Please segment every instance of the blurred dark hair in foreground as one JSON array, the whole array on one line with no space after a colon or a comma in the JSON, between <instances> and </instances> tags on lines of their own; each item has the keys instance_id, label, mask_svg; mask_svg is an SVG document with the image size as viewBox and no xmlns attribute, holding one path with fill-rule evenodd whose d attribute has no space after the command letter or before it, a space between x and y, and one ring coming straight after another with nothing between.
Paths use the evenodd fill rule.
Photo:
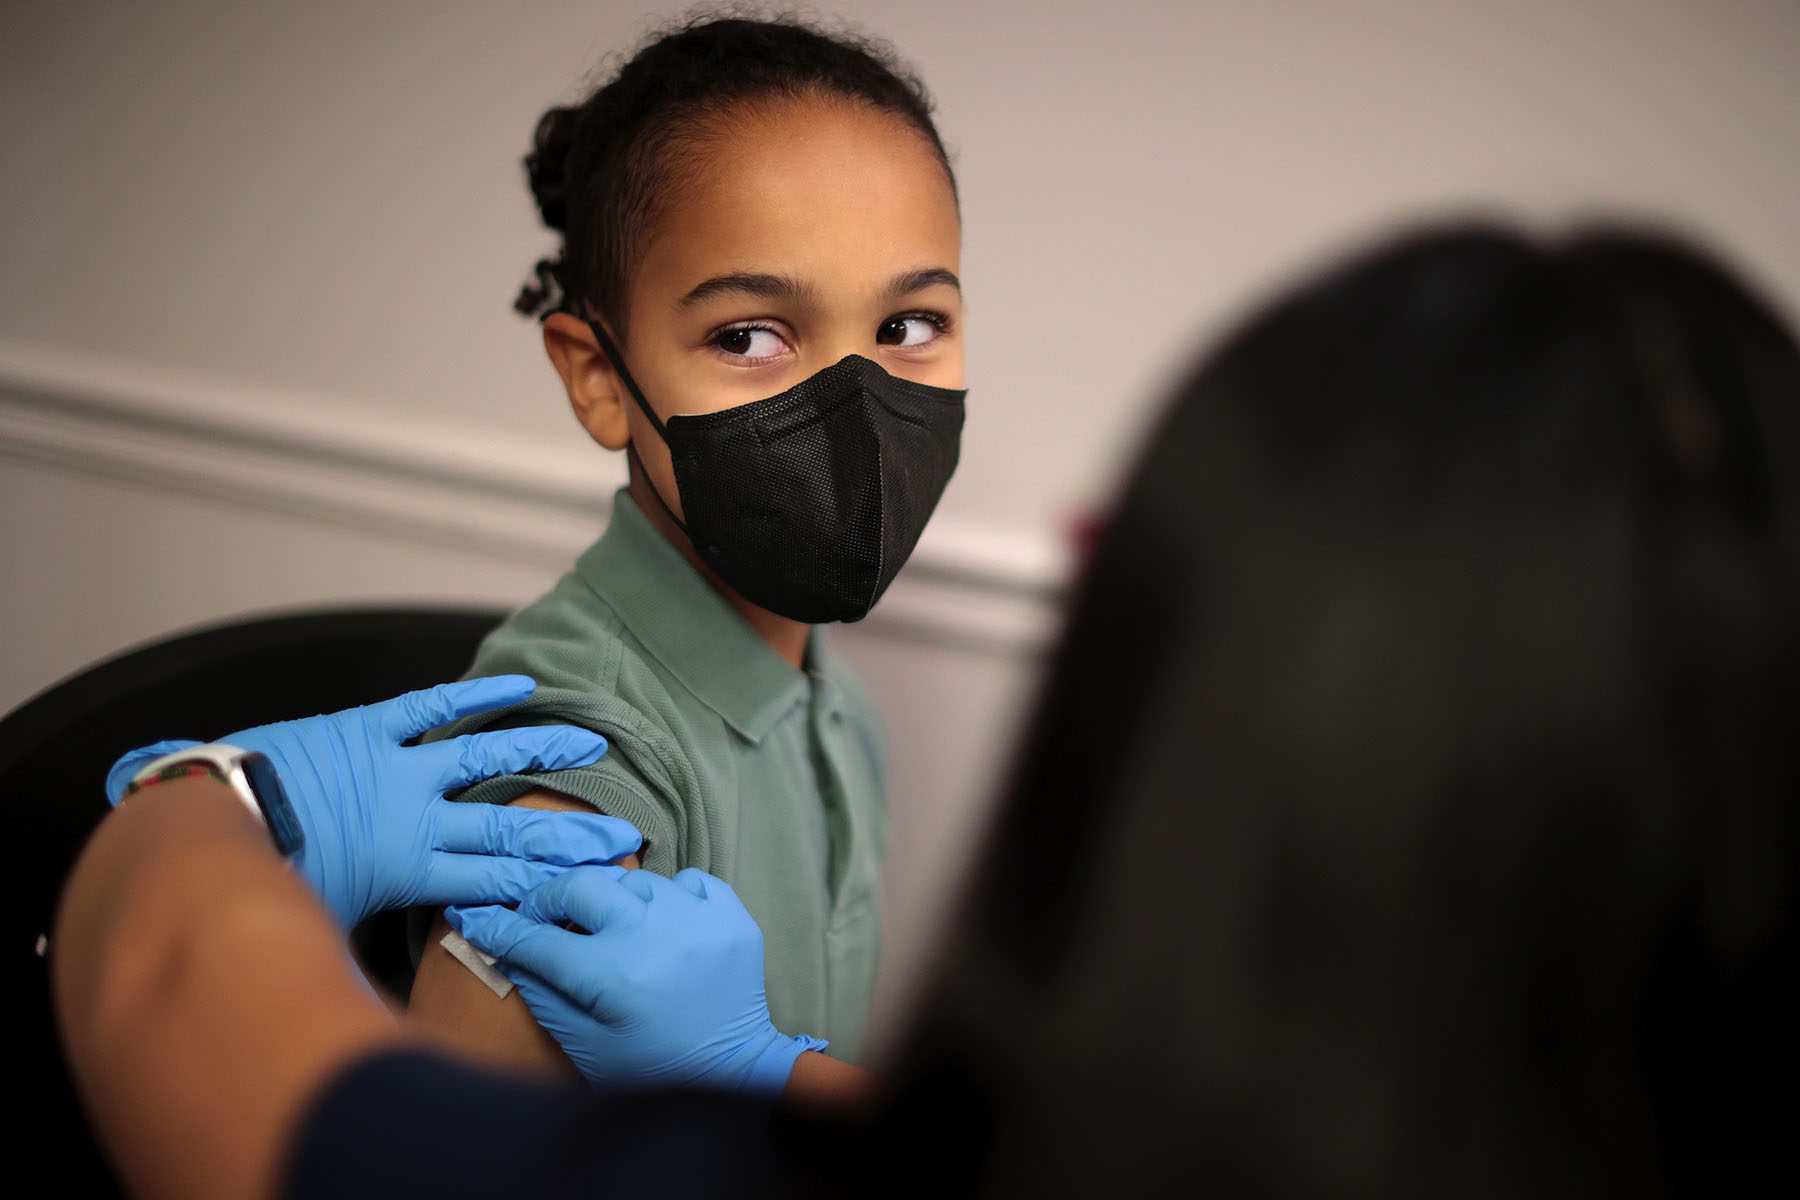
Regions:
<instances>
[{"instance_id":1,"label":"blurred dark hair in foreground","mask_svg":"<svg viewBox=\"0 0 1800 1200\"><path fill-rule=\"evenodd\" d=\"M1224 343L1181 388L1130 479L1083 589L977 877L908 1046L897 1129L930 1130L946 1177L1000 1192L1328 1196L1733 1193L1752 1180L1786 1177L1796 996L1796 804L1800 799L1800 351L1768 306L1707 256L1662 235L1598 230L1554 242L1476 226L1414 235L1335 270L1265 310Z\"/></svg>"}]
</instances>

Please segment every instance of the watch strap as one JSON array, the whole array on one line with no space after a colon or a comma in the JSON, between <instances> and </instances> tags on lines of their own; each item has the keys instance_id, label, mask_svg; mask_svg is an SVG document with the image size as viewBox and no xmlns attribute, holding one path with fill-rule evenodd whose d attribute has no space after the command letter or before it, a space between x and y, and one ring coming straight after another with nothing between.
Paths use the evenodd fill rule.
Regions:
<instances>
[{"instance_id":1,"label":"watch strap","mask_svg":"<svg viewBox=\"0 0 1800 1200\"><path fill-rule=\"evenodd\" d=\"M134 775L121 800L159 782L178 778L211 777L225 784L268 831L280 855L291 861L304 847L304 833L297 814L274 767L265 755L226 743L216 742L191 746L151 761Z\"/></svg>"},{"instance_id":2,"label":"watch strap","mask_svg":"<svg viewBox=\"0 0 1800 1200\"><path fill-rule=\"evenodd\" d=\"M160 766L155 762L131 779L121 798L128 797L159 783L186 778L209 777L219 782L229 784L230 780L215 762L205 759L186 758L182 761Z\"/></svg>"}]
</instances>

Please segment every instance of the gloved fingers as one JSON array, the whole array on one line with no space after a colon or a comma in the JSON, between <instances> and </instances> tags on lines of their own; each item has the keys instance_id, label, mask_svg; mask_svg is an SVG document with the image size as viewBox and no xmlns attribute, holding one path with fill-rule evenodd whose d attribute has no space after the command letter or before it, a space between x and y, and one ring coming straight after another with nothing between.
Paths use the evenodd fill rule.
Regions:
<instances>
[{"instance_id":1,"label":"gloved fingers","mask_svg":"<svg viewBox=\"0 0 1800 1200\"><path fill-rule=\"evenodd\" d=\"M673 876L673 881L682 885L689 891L714 904L721 904L749 915L740 898L730 884L718 876L692 868L687 868ZM693 885L696 879L699 886Z\"/></svg>"},{"instance_id":2,"label":"gloved fingers","mask_svg":"<svg viewBox=\"0 0 1800 1200\"><path fill-rule=\"evenodd\" d=\"M610 862L640 850L644 839L635 826L623 820L596 813L574 813L481 804L438 801L433 804L433 820L436 831L434 849L482 855L505 855L568 866Z\"/></svg>"},{"instance_id":3,"label":"gloved fingers","mask_svg":"<svg viewBox=\"0 0 1800 1200\"><path fill-rule=\"evenodd\" d=\"M639 869L627 872L619 878L620 886L646 904L660 896L674 891L682 893L685 899L686 890L678 887L672 880L655 873Z\"/></svg>"},{"instance_id":4,"label":"gloved fingers","mask_svg":"<svg viewBox=\"0 0 1800 1200\"><path fill-rule=\"evenodd\" d=\"M429 761L434 786L441 791L464 786L495 776L559 770L588 765L601 758L608 746L603 736L574 726L552 725L477 733L435 742L406 751Z\"/></svg>"},{"instance_id":5,"label":"gloved fingers","mask_svg":"<svg viewBox=\"0 0 1800 1200\"><path fill-rule=\"evenodd\" d=\"M568 869L527 896L518 909L520 916L552 924L570 922L591 933L599 934L610 928L630 927L643 917L644 899L622 882L634 873L607 867L577 867Z\"/></svg>"},{"instance_id":6,"label":"gloved fingers","mask_svg":"<svg viewBox=\"0 0 1800 1200\"><path fill-rule=\"evenodd\" d=\"M499 967L511 976L509 967L522 967L559 990L585 1012L595 1012L602 992L595 979L604 972L603 950L592 937L568 931L501 906L446 907L445 918L470 944L499 960Z\"/></svg>"},{"instance_id":7,"label":"gloved fingers","mask_svg":"<svg viewBox=\"0 0 1800 1200\"><path fill-rule=\"evenodd\" d=\"M116 806L123 797L126 788L137 771L155 759L174 752L204 744L188 738L159 741L127 752L114 762L108 771L105 782L106 795L110 804Z\"/></svg>"},{"instance_id":8,"label":"gloved fingers","mask_svg":"<svg viewBox=\"0 0 1800 1200\"><path fill-rule=\"evenodd\" d=\"M535 691L536 681L524 675L502 675L449 683L408 693L373 706L383 733L397 741L413 737L462 717L503 707L527 698Z\"/></svg>"},{"instance_id":9,"label":"gloved fingers","mask_svg":"<svg viewBox=\"0 0 1800 1200\"><path fill-rule=\"evenodd\" d=\"M590 1008L584 1009L576 1001L553 985L522 966L501 959L495 965L512 983L539 1024L553 1033L560 1030L577 1030L596 1019Z\"/></svg>"},{"instance_id":10,"label":"gloved fingers","mask_svg":"<svg viewBox=\"0 0 1800 1200\"><path fill-rule=\"evenodd\" d=\"M563 866L511 857L479 854L435 853L430 856L425 878L418 895L406 898L409 904L440 905L514 904L565 871Z\"/></svg>"},{"instance_id":11,"label":"gloved fingers","mask_svg":"<svg viewBox=\"0 0 1800 1200\"><path fill-rule=\"evenodd\" d=\"M715 906L721 906L736 913L741 913L745 920L754 921L738 895L729 883L715 875L705 874L705 898ZM676 876L678 880L681 874L688 873L684 871Z\"/></svg>"},{"instance_id":12,"label":"gloved fingers","mask_svg":"<svg viewBox=\"0 0 1800 1200\"><path fill-rule=\"evenodd\" d=\"M678 888L707 903L710 910L707 918L716 928L732 930L736 935L755 940L760 947L761 929L727 881L695 868L686 868L665 882L651 874L650 878L672 890ZM637 875L648 875L648 872L631 872Z\"/></svg>"},{"instance_id":13,"label":"gloved fingers","mask_svg":"<svg viewBox=\"0 0 1800 1200\"><path fill-rule=\"evenodd\" d=\"M703 900L709 899L709 884L723 882L697 868L689 867L678 872L671 878L671 882Z\"/></svg>"},{"instance_id":14,"label":"gloved fingers","mask_svg":"<svg viewBox=\"0 0 1800 1200\"><path fill-rule=\"evenodd\" d=\"M685 901L691 903L693 897L701 897L702 893L687 885L653 872L639 869L627 871L618 877L618 881L623 888L646 903L660 898L673 902ZM709 876L708 888L721 882Z\"/></svg>"}]
</instances>

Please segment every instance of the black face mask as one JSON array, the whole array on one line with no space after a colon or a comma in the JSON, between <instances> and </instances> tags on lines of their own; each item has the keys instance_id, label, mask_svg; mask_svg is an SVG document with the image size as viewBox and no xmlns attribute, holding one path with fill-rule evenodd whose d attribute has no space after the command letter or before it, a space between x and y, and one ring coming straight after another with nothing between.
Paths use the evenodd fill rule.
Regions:
<instances>
[{"instance_id":1,"label":"black face mask","mask_svg":"<svg viewBox=\"0 0 1800 1200\"><path fill-rule=\"evenodd\" d=\"M866 615L909 557L957 464L966 390L943 389L896 378L867 357L850 355L777 396L714 413L658 418L604 329L590 321L597 340L637 403L669 449L685 520L677 518L645 472L647 485L705 562L738 594L769 611L799 622L856 621Z\"/></svg>"}]
</instances>

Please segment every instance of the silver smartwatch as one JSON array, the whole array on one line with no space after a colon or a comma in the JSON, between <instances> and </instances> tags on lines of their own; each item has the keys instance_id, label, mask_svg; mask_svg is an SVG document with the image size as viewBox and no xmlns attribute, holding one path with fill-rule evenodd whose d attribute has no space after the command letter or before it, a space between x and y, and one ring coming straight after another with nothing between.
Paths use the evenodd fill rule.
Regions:
<instances>
[{"instance_id":1,"label":"silver smartwatch","mask_svg":"<svg viewBox=\"0 0 1800 1200\"><path fill-rule=\"evenodd\" d=\"M291 861L304 846L304 836L295 811L272 762L264 754L225 743L209 743L174 752L151 761L133 775L121 801L162 781L206 775L225 783L269 831L278 853Z\"/></svg>"}]
</instances>

